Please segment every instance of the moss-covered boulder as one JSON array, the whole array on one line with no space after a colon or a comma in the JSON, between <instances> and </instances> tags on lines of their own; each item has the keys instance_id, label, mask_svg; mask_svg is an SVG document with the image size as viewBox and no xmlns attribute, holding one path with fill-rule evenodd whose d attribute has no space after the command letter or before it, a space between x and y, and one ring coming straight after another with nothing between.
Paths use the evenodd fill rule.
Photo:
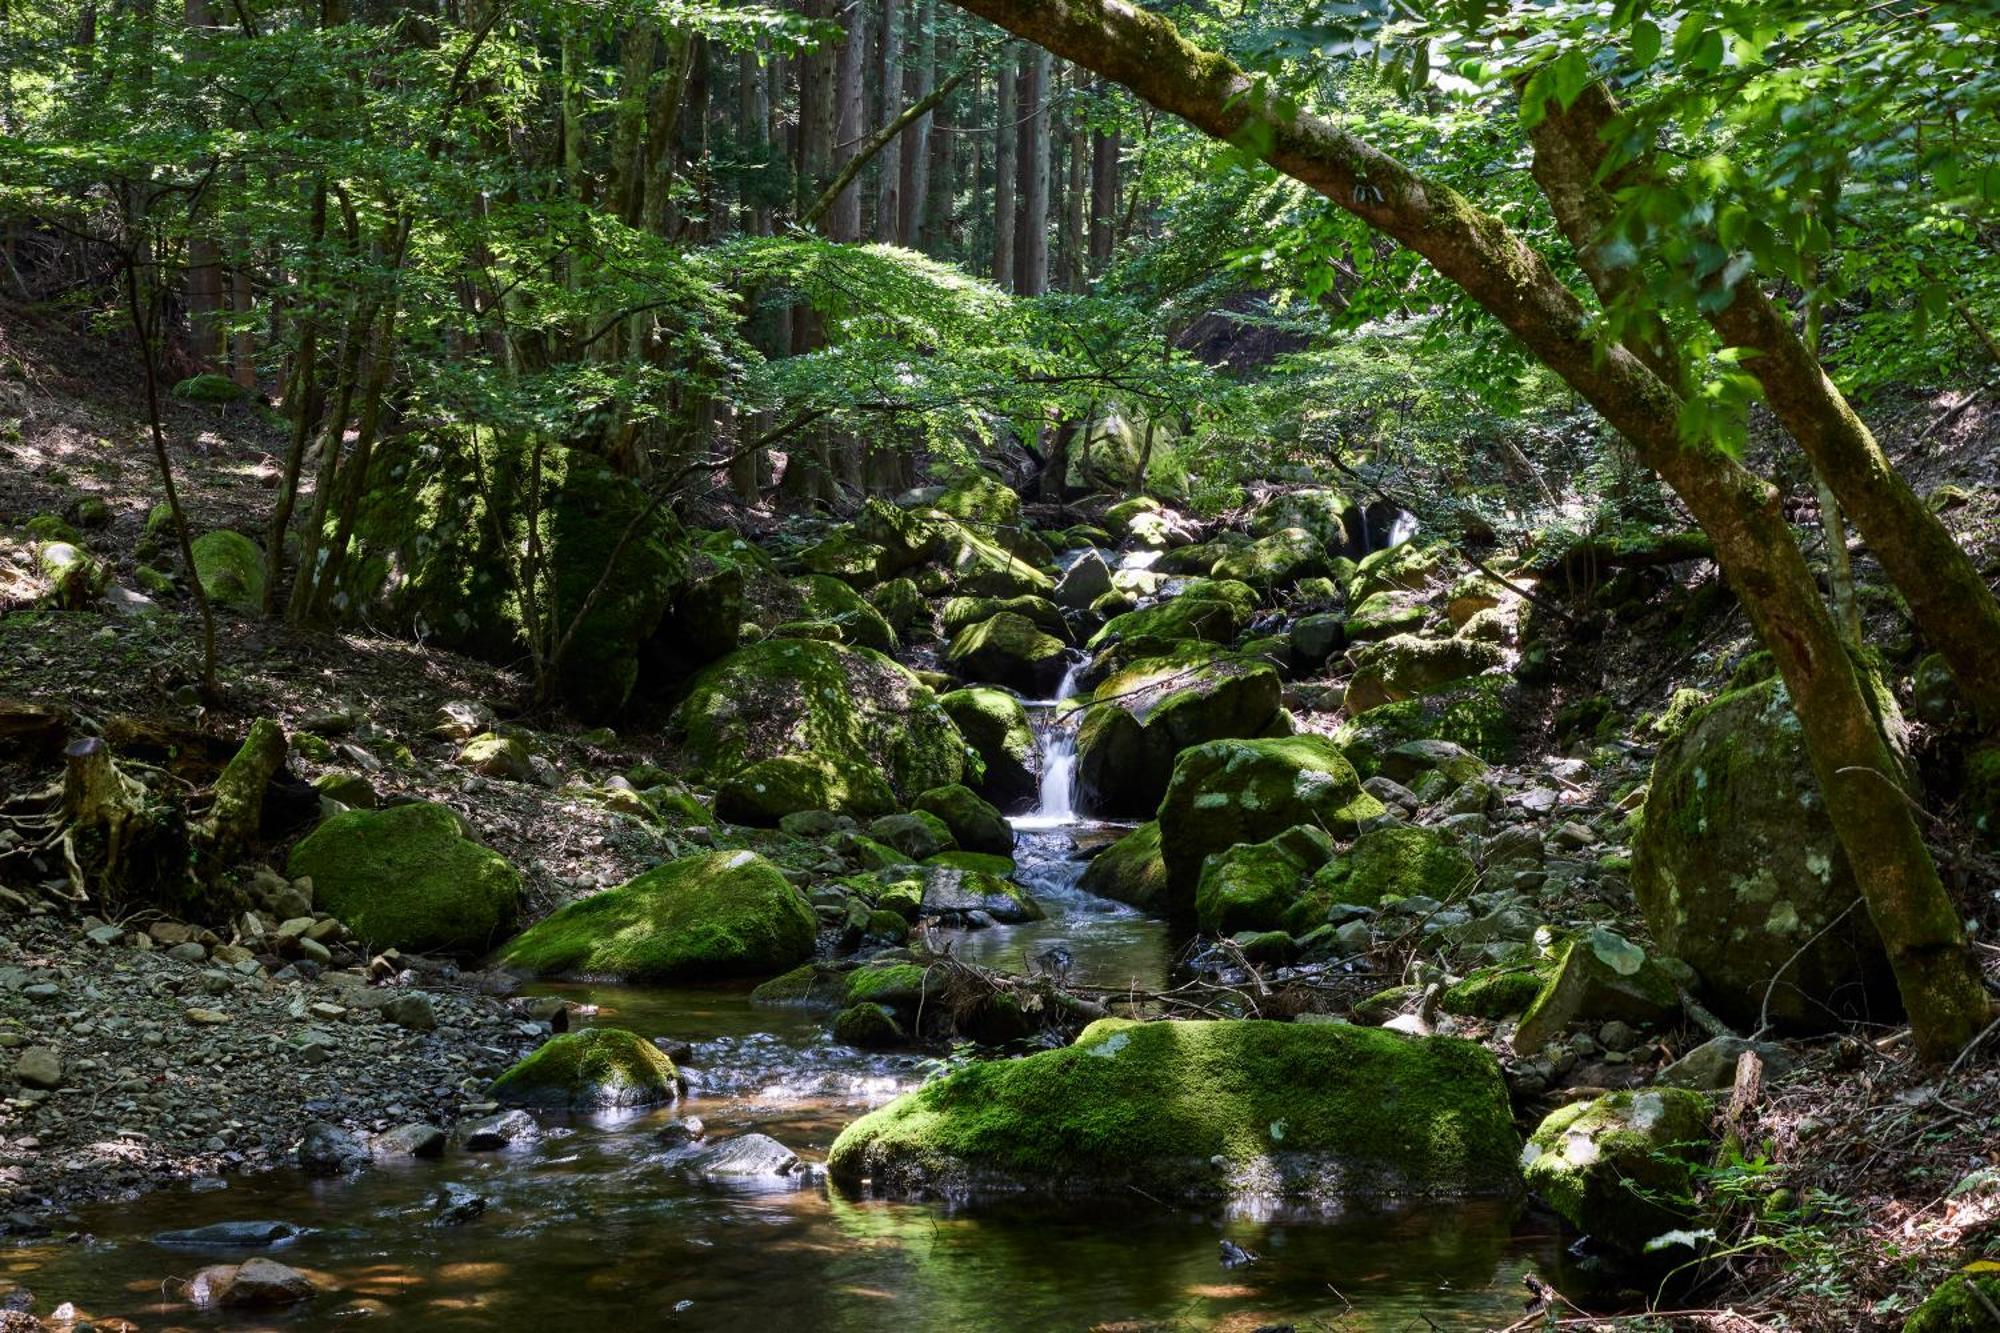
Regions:
<instances>
[{"instance_id":1,"label":"moss-covered boulder","mask_svg":"<svg viewBox=\"0 0 2000 1333\"><path fill-rule=\"evenodd\" d=\"M1167 882L1166 867L1160 847L1160 825L1150 820L1117 840L1090 861L1079 881L1079 887L1086 892L1154 912L1164 912L1166 908Z\"/></svg>"},{"instance_id":2,"label":"moss-covered boulder","mask_svg":"<svg viewBox=\"0 0 2000 1333\"><path fill-rule=\"evenodd\" d=\"M1598 1024L1615 1019L1640 1026L1665 1021L1679 1013L1679 988L1665 969L1638 946L1600 926L1556 945L1540 966L1541 983L1523 1013L1510 1042L1514 1050L1525 1057L1539 1052L1575 1022Z\"/></svg>"},{"instance_id":3,"label":"moss-covered boulder","mask_svg":"<svg viewBox=\"0 0 2000 1333\"><path fill-rule=\"evenodd\" d=\"M1894 1012L1895 998L1878 938L1865 912L1849 910L1861 893L1833 829L1806 754L1801 728L1782 683L1773 679L1726 693L1696 712L1659 751L1632 858L1632 889L1660 948L1691 965L1702 980L1705 1003L1730 1022L1755 1028L1768 990L1770 1020L1796 1030L1821 1030L1840 1017ZM1879 703L1892 734L1899 730L1892 700ZM1898 798L1886 785L1883 799Z\"/></svg>"},{"instance_id":4,"label":"moss-covered boulder","mask_svg":"<svg viewBox=\"0 0 2000 1333\"><path fill-rule=\"evenodd\" d=\"M958 592L964 595L1006 597L1029 595L1047 598L1053 591L1055 581L1042 565L1043 554L1032 557L1015 553L986 532L939 514L934 520L944 532L944 555L940 558Z\"/></svg>"},{"instance_id":5,"label":"moss-covered boulder","mask_svg":"<svg viewBox=\"0 0 2000 1333\"><path fill-rule=\"evenodd\" d=\"M948 850L955 850L955 841L948 826L937 816L928 812L917 810L883 816L871 822L867 830L868 838L892 848L915 863Z\"/></svg>"},{"instance_id":6,"label":"moss-covered boulder","mask_svg":"<svg viewBox=\"0 0 2000 1333\"><path fill-rule=\"evenodd\" d=\"M870 592L869 602L901 640L925 640L935 637L937 630L935 616L930 600L924 596L914 581L906 577L898 577L885 582Z\"/></svg>"},{"instance_id":7,"label":"moss-covered boulder","mask_svg":"<svg viewBox=\"0 0 2000 1333\"><path fill-rule=\"evenodd\" d=\"M951 784L922 792L914 804L915 811L932 815L944 824L959 848L971 852L1011 858L1015 843L1013 828L997 808L963 785Z\"/></svg>"},{"instance_id":8,"label":"moss-covered boulder","mask_svg":"<svg viewBox=\"0 0 2000 1333\"><path fill-rule=\"evenodd\" d=\"M1114 643L1146 639L1163 641L1186 640L1226 643L1234 640L1256 610L1256 593L1245 584L1234 580L1193 580L1175 596L1154 605L1114 615L1088 640L1086 647L1093 652Z\"/></svg>"},{"instance_id":9,"label":"moss-covered boulder","mask_svg":"<svg viewBox=\"0 0 2000 1333\"><path fill-rule=\"evenodd\" d=\"M813 811L835 811L857 818L873 818L893 813L899 804L895 793L878 769L860 761L806 754L783 755L749 764L719 783L714 809L718 817L731 823L767 828L777 826L786 816Z\"/></svg>"},{"instance_id":10,"label":"moss-covered boulder","mask_svg":"<svg viewBox=\"0 0 2000 1333\"><path fill-rule=\"evenodd\" d=\"M2000 1308L2000 1276L1988 1272L1956 1274L1939 1286L1905 1321L1901 1333L1990 1333L2000 1325L1993 1311Z\"/></svg>"},{"instance_id":11,"label":"moss-covered boulder","mask_svg":"<svg viewBox=\"0 0 2000 1333\"><path fill-rule=\"evenodd\" d=\"M1003 612L1010 612L1033 621L1037 628L1055 637L1068 640L1069 628L1060 610L1054 602L1044 597L1024 595L1009 598L989 597L953 597L944 603L939 620L941 631L948 638L954 638L964 630Z\"/></svg>"},{"instance_id":12,"label":"moss-covered boulder","mask_svg":"<svg viewBox=\"0 0 2000 1333\"><path fill-rule=\"evenodd\" d=\"M1213 564L1211 571L1213 578L1235 580L1266 591L1289 587L1302 578L1324 576L1329 568L1327 551L1318 538L1303 528L1292 527L1278 530L1248 545L1226 553Z\"/></svg>"},{"instance_id":13,"label":"moss-covered boulder","mask_svg":"<svg viewBox=\"0 0 2000 1333\"><path fill-rule=\"evenodd\" d=\"M1269 931L1280 926L1294 909L1305 878L1327 863L1334 852L1330 838L1318 828L1301 825L1262 842L1237 844L1208 856L1201 869L1195 895L1196 925L1204 932L1229 935L1239 931Z\"/></svg>"},{"instance_id":14,"label":"moss-covered boulder","mask_svg":"<svg viewBox=\"0 0 2000 1333\"><path fill-rule=\"evenodd\" d=\"M1490 761L1504 762L1517 748L1518 728L1514 718L1514 685L1503 676L1480 677L1428 694L1377 707L1357 717L1351 717L1334 733L1334 742L1364 778L1380 773L1385 757L1405 742L1423 739L1448 740Z\"/></svg>"},{"instance_id":15,"label":"moss-covered boulder","mask_svg":"<svg viewBox=\"0 0 2000 1333\"><path fill-rule=\"evenodd\" d=\"M946 664L968 680L1004 685L1034 697L1052 696L1068 666L1068 649L1063 641L1041 630L1031 619L1012 612L1002 612L957 633L945 655Z\"/></svg>"},{"instance_id":16,"label":"moss-covered boulder","mask_svg":"<svg viewBox=\"0 0 2000 1333\"><path fill-rule=\"evenodd\" d=\"M838 627L840 642L887 653L899 646L894 631L880 611L845 582L822 575L808 575L794 582L800 594L800 607L794 618L827 623Z\"/></svg>"},{"instance_id":17,"label":"moss-covered boulder","mask_svg":"<svg viewBox=\"0 0 2000 1333\"><path fill-rule=\"evenodd\" d=\"M982 469L969 469L954 480L934 502L933 508L962 522L1006 550L1042 566L1052 561L1053 553L1046 539L1030 530L1023 519L1019 495L997 476Z\"/></svg>"},{"instance_id":18,"label":"moss-covered boulder","mask_svg":"<svg viewBox=\"0 0 2000 1333\"><path fill-rule=\"evenodd\" d=\"M50 588L43 598L50 606L72 610L82 609L99 596L110 581L110 568L81 545L67 541L48 541L39 545L36 554L37 571Z\"/></svg>"},{"instance_id":19,"label":"moss-covered boulder","mask_svg":"<svg viewBox=\"0 0 2000 1333\"><path fill-rule=\"evenodd\" d=\"M197 579L211 602L246 610L260 609L266 583L263 553L254 541L240 533L225 529L206 533L194 539L191 545Z\"/></svg>"},{"instance_id":20,"label":"moss-covered boulder","mask_svg":"<svg viewBox=\"0 0 2000 1333\"><path fill-rule=\"evenodd\" d=\"M887 552L882 547L866 541L851 530L841 530L797 552L796 567L808 574L831 578L861 590L871 588L882 579Z\"/></svg>"},{"instance_id":21,"label":"moss-covered boulder","mask_svg":"<svg viewBox=\"0 0 2000 1333\"><path fill-rule=\"evenodd\" d=\"M1648 1241L1685 1223L1688 1211L1676 1202L1691 1197L1693 1170L1713 1151L1708 1136L1709 1104L1699 1093L1669 1087L1617 1093L1565 1106L1550 1114L1533 1133L1522 1156L1528 1187L1574 1225L1604 1244L1635 1254L1643 1251Z\"/></svg>"},{"instance_id":22,"label":"moss-covered boulder","mask_svg":"<svg viewBox=\"0 0 2000 1333\"><path fill-rule=\"evenodd\" d=\"M966 1066L851 1124L836 1140L827 1163L837 1183L905 1197L984 1190L1126 1197L1135 1189L1150 1197L1204 1200L1295 1200L1327 1205L1375 1198L1509 1195L1518 1190L1518 1147L1503 1081L1492 1057L1472 1043L1443 1038L1420 1041L1353 1026L1245 1021L1136 1023L1106 1019L1094 1024L1068 1048Z\"/></svg>"},{"instance_id":23,"label":"moss-covered boulder","mask_svg":"<svg viewBox=\"0 0 2000 1333\"><path fill-rule=\"evenodd\" d=\"M882 578L890 578L939 557L946 549L947 535L943 527L920 514L878 498L872 498L866 501L853 529L853 537L879 550L875 568Z\"/></svg>"},{"instance_id":24,"label":"moss-covered boulder","mask_svg":"<svg viewBox=\"0 0 2000 1333\"><path fill-rule=\"evenodd\" d=\"M1421 628L1429 613L1427 607L1411 593L1385 591L1376 593L1349 611L1345 625L1346 638L1355 642L1382 640L1414 632Z\"/></svg>"},{"instance_id":25,"label":"moss-covered boulder","mask_svg":"<svg viewBox=\"0 0 2000 1333\"><path fill-rule=\"evenodd\" d=\"M1442 544L1424 545L1409 542L1371 552L1361 559L1348 585L1348 603L1357 607L1376 593L1387 589L1422 593L1434 582L1446 576L1452 564L1450 548Z\"/></svg>"},{"instance_id":26,"label":"moss-covered boulder","mask_svg":"<svg viewBox=\"0 0 2000 1333\"><path fill-rule=\"evenodd\" d=\"M1253 509L1249 522L1250 532L1261 537L1289 529L1303 529L1319 541L1327 553L1335 555L1358 550L1361 542L1359 527L1360 511L1342 492L1330 488L1313 487L1274 494Z\"/></svg>"},{"instance_id":27,"label":"moss-covered boulder","mask_svg":"<svg viewBox=\"0 0 2000 1333\"><path fill-rule=\"evenodd\" d=\"M631 1032L613 1028L592 1028L553 1037L497 1078L488 1094L502 1105L549 1109L592 1110L646 1106L675 1100L681 1083L673 1061L655 1044Z\"/></svg>"},{"instance_id":28,"label":"moss-covered boulder","mask_svg":"<svg viewBox=\"0 0 2000 1333\"><path fill-rule=\"evenodd\" d=\"M1390 898L1420 896L1446 901L1468 890L1477 876L1471 857L1431 829L1413 826L1389 826L1369 830L1317 871L1283 924L1298 933L1324 922L1335 904L1375 906Z\"/></svg>"},{"instance_id":29,"label":"moss-covered boulder","mask_svg":"<svg viewBox=\"0 0 2000 1333\"><path fill-rule=\"evenodd\" d=\"M485 950L511 926L518 908L520 884L516 870L499 854L466 837L457 815L442 805L419 802L378 810L348 809L328 819L293 848L287 867L289 877L312 877L316 906L338 918L372 948L469 953Z\"/></svg>"},{"instance_id":30,"label":"moss-covered boulder","mask_svg":"<svg viewBox=\"0 0 2000 1333\"><path fill-rule=\"evenodd\" d=\"M1132 535L1134 521L1145 515L1157 515L1164 512L1164 506L1154 498L1142 495L1132 497L1112 505L1105 512L1103 518L1103 528L1115 538L1123 539Z\"/></svg>"},{"instance_id":31,"label":"moss-covered boulder","mask_svg":"<svg viewBox=\"0 0 2000 1333\"><path fill-rule=\"evenodd\" d=\"M863 1050L892 1049L907 1044L908 1038L895 1014L885 1006L875 1003L863 1003L850 1006L836 1014L831 1025L832 1035L837 1042Z\"/></svg>"},{"instance_id":32,"label":"moss-covered boulder","mask_svg":"<svg viewBox=\"0 0 2000 1333\"><path fill-rule=\"evenodd\" d=\"M1177 756L1189 747L1218 739L1261 736L1269 730L1281 709L1282 682L1271 665L1191 647L1170 654L1136 660L1099 683L1081 717L1076 746L1081 807L1094 815L1114 818L1151 815L1164 794Z\"/></svg>"},{"instance_id":33,"label":"moss-covered boulder","mask_svg":"<svg viewBox=\"0 0 2000 1333\"><path fill-rule=\"evenodd\" d=\"M835 766L842 778L872 767L899 801L911 800L921 791L961 779L965 768L965 743L934 694L905 668L875 651L806 640L770 640L743 648L700 673L691 682L674 719L689 759L714 782L725 783L759 761L791 757ZM849 812L844 804L797 806ZM829 797L842 794L829 784Z\"/></svg>"},{"instance_id":34,"label":"moss-covered boulder","mask_svg":"<svg viewBox=\"0 0 2000 1333\"><path fill-rule=\"evenodd\" d=\"M591 976L643 982L687 981L774 975L797 965L812 953L817 927L814 914L774 865L754 853L718 851L686 857L654 868L620 886L569 904L513 940L498 954L499 963L531 976Z\"/></svg>"},{"instance_id":35,"label":"moss-covered boulder","mask_svg":"<svg viewBox=\"0 0 2000 1333\"><path fill-rule=\"evenodd\" d=\"M458 765L482 776L520 782L532 781L535 777L532 752L526 742L517 736L485 732L469 738L458 755Z\"/></svg>"},{"instance_id":36,"label":"moss-covered boulder","mask_svg":"<svg viewBox=\"0 0 2000 1333\"><path fill-rule=\"evenodd\" d=\"M1354 837L1362 822L1384 813L1381 804L1363 790L1356 772L1329 741L1313 734L1269 739L1216 741L1191 748L1181 754L1158 812L1162 851L1169 877L1169 906L1178 911L1190 910L1204 858L1240 842L1260 842L1297 825L1312 825L1340 840Z\"/></svg>"},{"instance_id":37,"label":"moss-covered boulder","mask_svg":"<svg viewBox=\"0 0 2000 1333\"><path fill-rule=\"evenodd\" d=\"M939 704L983 763L983 773L968 777L968 786L1003 810L1016 809L1036 794L1039 784L1034 770L1036 743L1026 710L1016 696L990 687L970 687L942 695Z\"/></svg>"},{"instance_id":38,"label":"moss-covered boulder","mask_svg":"<svg viewBox=\"0 0 2000 1333\"><path fill-rule=\"evenodd\" d=\"M1400 634L1355 652L1356 671L1349 681L1342 707L1351 718L1374 708L1425 693L1483 673L1504 664L1507 654L1497 645L1477 640L1457 638L1426 638L1411 634Z\"/></svg>"}]
</instances>

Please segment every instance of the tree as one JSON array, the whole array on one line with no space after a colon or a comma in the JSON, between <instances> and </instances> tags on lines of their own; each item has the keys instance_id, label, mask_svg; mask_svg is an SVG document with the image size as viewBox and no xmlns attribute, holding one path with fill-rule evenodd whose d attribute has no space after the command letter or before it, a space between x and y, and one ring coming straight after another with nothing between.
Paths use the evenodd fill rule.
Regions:
<instances>
[{"instance_id":1,"label":"tree","mask_svg":"<svg viewBox=\"0 0 2000 1333\"><path fill-rule=\"evenodd\" d=\"M1108 0L954 0L962 7L1125 87L1157 106L1293 176L1357 218L1422 256L1582 395L1680 496L1715 543L1717 558L1775 660L1792 698L1828 809L1886 947L1921 1051L1933 1059L1954 1056L1990 1019L1991 1003L1970 960L1958 919L1895 777L1897 768L1869 706L1866 683L1843 644L1779 508L1777 494L1708 436L1682 436L1683 395L1623 344L1601 346L1591 337L1591 314L1542 254L1495 216L1340 127L1288 104L1226 57L1193 46L1165 19Z\"/></svg>"}]
</instances>

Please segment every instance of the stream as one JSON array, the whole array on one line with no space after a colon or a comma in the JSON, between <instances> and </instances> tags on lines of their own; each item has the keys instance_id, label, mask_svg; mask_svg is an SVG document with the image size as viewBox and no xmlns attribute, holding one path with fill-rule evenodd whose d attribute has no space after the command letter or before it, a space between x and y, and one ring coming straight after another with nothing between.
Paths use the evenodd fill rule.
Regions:
<instances>
[{"instance_id":1,"label":"stream","mask_svg":"<svg viewBox=\"0 0 2000 1333\"><path fill-rule=\"evenodd\" d=\"M690 1095L674 1107L620 1115L544 1116L545 1137L534 1146L377 1165L341 1180L311 1179L291 1169L196 1183L87 1211L82 1241L44 1241L0 1254L6 1278L97 1316L125 1316L143 1328L322 1328L373 1318L429 1328L535 1328L589 1322L716 1329L1085 1329L1103 1321L1154 1320L1185 1328L1243 1328L1338 1319L1340 1329L1492 1329L1518 1316L1526 1271L1548 1272L1559 1256L1555 1237L1506 1205L1458 1203L1392 1212L1260 1216L1119 1198L1094 1205L1004 1200L957 1206L846 1199L821 1184L782 1189L717 1188L667 1166L655 1132L675 1116L700 1115L714 1138L761 1130L818 1163L844 1124L922 1081L923 1057L863 1053L831 1042L820 1013L751 1005L748 984L713 989L538 986L595 1009L594 1020L691 1043ZM1055 700L1034 706L1045 781L1037 811L1017 819L1019 878L1048 910L1043 922L936 933L960 958L1014 971L1058 970L1074 983L1155 988L1164 983L1175 946L1166 924L1077 889L1086 850L1123 830L1079 818L1073 809L1073 732ZM283 1314L195 1313L162 1288L209 1263L236 1261L264 1252L313 1276L323 1294ZM151 1242L159 1232L250 1219L281 1219L310 1230L278 1251L173 1251ZM464 1185L492 1200L484 1214L459 1226L434 1225L432 1197L446 1184ZM1218 1257L1224 1239L1259 1257L1231 1270Z\"/></svg>"}]
</instances>

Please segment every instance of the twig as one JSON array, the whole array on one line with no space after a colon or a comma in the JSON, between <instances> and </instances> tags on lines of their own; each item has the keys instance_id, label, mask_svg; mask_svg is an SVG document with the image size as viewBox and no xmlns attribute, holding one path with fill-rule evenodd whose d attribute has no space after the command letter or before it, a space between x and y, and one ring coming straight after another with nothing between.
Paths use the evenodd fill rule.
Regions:
<instances>
[{"instance_id":1,"label":"twig","mask_svg":"<svg viewBox=\"0 0 2000 1333\"><path fill-rule=\"evenodd\" d=\"M1843 910L1799 947L1773 975L1764 995L1760 1008L1759 1024L1752 1038L1760 1038L1769 1030L1768 1011L1770 1000L1780 979L1803 955L1806 951L1837 926L1865 900L1859 896Z\"/></svg>"}]
</instances>

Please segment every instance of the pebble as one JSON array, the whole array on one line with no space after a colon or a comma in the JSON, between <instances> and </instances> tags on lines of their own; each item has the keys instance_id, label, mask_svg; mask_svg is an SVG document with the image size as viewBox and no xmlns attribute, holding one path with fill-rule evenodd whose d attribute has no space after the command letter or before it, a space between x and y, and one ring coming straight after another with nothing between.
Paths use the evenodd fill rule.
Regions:
<instances>
[{"instance_id":1,"label":"pebble","mask_svg":"<svg viewBox=\"0 0 2000 1333\"><path fill-rule=\"evenodd\" d=\"M22 1051L16 1062L15 1077L26 1088L42 1090L54 1090L62 1085L64 1078L64 1064L58 1052L48 1046L31 1046Z\"/></svg>"}]
</instances>

